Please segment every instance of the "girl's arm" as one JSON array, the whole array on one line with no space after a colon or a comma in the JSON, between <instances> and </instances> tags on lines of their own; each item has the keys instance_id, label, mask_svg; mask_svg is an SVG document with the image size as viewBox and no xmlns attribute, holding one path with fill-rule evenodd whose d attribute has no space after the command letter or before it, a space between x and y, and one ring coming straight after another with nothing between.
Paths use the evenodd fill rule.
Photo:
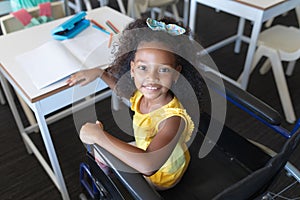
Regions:
<instances>
[{"instance_id":1,"label":"girl's arm","mask_svg":"<svg viewBox=\"0 0 300 200\"><path fill-rule=\"evenodd\" d=\"M99 77L100 78L112 89L114 89L116 84L116 79L104 70L99 68L92 68L94 69L89 69L80 71L72 75L71 76L67 81L68 85L72 86L76 84L81 84L79 85L83 86L93 81L97 78Z\"/></svg>"},{"instance_id":2,"label":"girl's arm","mask_svg":"<svg viewBox=\"0 0 300 200\"><path fill-rule=\"evenodd\" d=\"M184 121L179 117L172 117L165 120L160 125L159 131L148 147L145 151L141 149L122 141L103 130L99 124L95 124L89 123L85 124L81 129L80 133L80 137L83 142L89 144L97 144L102 147L108 151L116 157L131 167L135 169L145 175L149 176L153 174L164 164L171 154L177 143L180 137L185 125Z\"/></svg>"}]
</instances>

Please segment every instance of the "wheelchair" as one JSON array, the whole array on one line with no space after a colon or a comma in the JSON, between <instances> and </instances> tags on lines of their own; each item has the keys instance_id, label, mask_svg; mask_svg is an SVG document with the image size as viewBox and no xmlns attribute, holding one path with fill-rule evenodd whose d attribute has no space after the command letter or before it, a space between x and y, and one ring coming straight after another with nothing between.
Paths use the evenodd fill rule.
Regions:
<instances>
[{"instance_id":1,"label":"wheelchair","mask_svg":"<svg viewBox=\"0 0 300 200\"><path fill-rule=\"evenodd\" d=\"M223 79L225 90L222 90L220 85L215 82L215 74L208 72L206 84L213 89L216 94L222 96L229 102L241 109L259 121L264 125L272 129L287 139L281 150L277 153L273 152L265 146L256 143L242 136L225 125L218 140L214 141L206 138L207 131L211 121L218 123L209 112L205 112L201 113L199 126L192 143L189 148L191 156L191 162L185 174L179 183L174 187L170 189L162 191L158 191L152 188L147 182L142 175L120 161L108 152L96 145L92 146L102 157L111 169L112 173L107 175L98 167L92 154L87 151L87 162L81 163L80 170L80 181L83 187L90 199L146 199L152 200L161 199L187 199L191 200L195 199L208 200L248 200L259 199L263 200L274 199L274 195L268 192L268 188L278 177L279 173L285 170L299 183L300 181L300 172L288 161L300 142L299 120L292 131L287 130L281 126L281 117L279 113L269 106L245 91ZM199 150L204 141L213 143L213 148L204 158L199 158ZM121 168L127 170L117 170Z\"/></svg>"}]
</instances>

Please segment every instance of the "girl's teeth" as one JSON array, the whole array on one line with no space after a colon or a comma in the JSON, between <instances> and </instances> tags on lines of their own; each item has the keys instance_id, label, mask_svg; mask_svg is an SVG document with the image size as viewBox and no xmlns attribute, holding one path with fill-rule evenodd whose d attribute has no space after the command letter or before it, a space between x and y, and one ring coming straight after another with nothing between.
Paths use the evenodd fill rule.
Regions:
<instances>
[{"instance_id":1,"label":"girl's teeth","mask_svg":"<svg viewBox=\"0 0 300 200\"><path fill-rule=\"evenodd\" d=\"M150 90L154 90L158 88L154 87L147 86L146 88Z\"/></svg>"}]
</instances>

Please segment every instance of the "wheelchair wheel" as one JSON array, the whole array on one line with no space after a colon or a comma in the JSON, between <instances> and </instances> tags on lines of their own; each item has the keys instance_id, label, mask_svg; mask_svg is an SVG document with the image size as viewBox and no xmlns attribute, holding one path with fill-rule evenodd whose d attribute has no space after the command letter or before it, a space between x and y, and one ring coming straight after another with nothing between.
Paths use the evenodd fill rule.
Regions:
<instances>
[{"instance_id":1,"label":"wheelchair wheel","mask_svg":"<svg viewBox=\"0 0 300 200\"><path fill-rule=\"evenodd\" d=\"M87 163L88 169L85 171L89 171L90 175L89 175L91 180L90 181L89 185L90 191L88 191L92 199L109 200L123 200L132 199L132 197L128 196L128 191L119 182L119 181L112 172L108 175L103 172L97 164L94 159L93 156L88 153L87 156Z\"/></svg>"}]
</instances>

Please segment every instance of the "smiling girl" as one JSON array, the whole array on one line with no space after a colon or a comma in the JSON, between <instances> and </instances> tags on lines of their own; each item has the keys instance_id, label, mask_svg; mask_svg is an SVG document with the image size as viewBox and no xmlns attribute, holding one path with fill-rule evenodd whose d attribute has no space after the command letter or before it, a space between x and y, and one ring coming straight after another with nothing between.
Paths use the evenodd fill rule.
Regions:
<instances>
[{"instance_id":1,"label":"smiling girl","mask_svg":"<svg viewBox=\"0 0 300 200\"><path fill-rule=\"evenodd\" d=\"M164 190L174 186L180 181L188 166L190 161L190 157L186 142L190 140L194 127L193 121L171 89L180 77L180 73L189 70L187 66L183 66L182 59L173 52L180 48L178 41L179 37L183 37L184 34L188 35L188 31L180 26L171 19L164 19L160 22L148 18L147 20L142 19L138 19L133 22L124 30L120 39L120 43L115 60L108 69L104 70L97 68L81 71L71 76L68 82L71 86L78 83L83 86L99 77L112 89L119 95L123 95L121 89L124 86L118 86L118 80L128 72L130 75L129 81L134 87L130 97L131 109L134 113L133 118L133 126L135 141L135 145L129 144L111 135L105 130L100 122L92 123L87 123L83 125L80 131L80 137L83 142L87 144L97 144L105 149L128 165L135 169L144 175L149 182L157 189Z\"/></svg>"}]
</instances>

